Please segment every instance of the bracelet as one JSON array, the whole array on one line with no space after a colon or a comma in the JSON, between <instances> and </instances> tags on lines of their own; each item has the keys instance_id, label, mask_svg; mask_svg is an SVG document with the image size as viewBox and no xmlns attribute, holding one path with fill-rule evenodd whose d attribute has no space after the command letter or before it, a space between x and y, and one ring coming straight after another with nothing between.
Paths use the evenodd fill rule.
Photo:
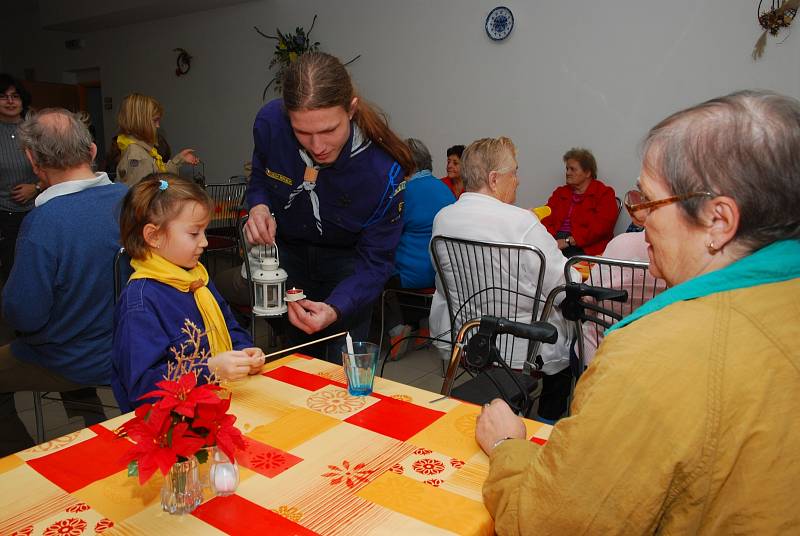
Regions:
<instances>
[{"instance_id":1,"label":"bracelet","mask_svg":"<svg viewBox=\"0 0 800 536\"><path fill-rule=\"evenodd\" d=\"M507 440L512 439L511 437L505 437L498 440L493 444L491 450L489 451L492 451L498 446L502 443Z\"/></svg>"}]
</instances>

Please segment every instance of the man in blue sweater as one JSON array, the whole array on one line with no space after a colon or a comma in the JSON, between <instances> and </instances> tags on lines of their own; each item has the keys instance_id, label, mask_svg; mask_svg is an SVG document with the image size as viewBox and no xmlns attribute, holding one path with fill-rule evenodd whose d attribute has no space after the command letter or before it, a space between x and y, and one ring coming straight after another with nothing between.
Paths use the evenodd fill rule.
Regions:
<instances>
[{"instance_id":1,"label":"man in blue sweater","mask_svg":"<svg viewBox=\"0 0 800 536\"><path fill-rule=\"evenodd\" d=\"M18 333L18 338L0 349L0 457L27 447L33 443L16 412L14 396L15 391L77 391L87 386L110 383L111 370L113 278L112 262L119 245L118 211L127 188L110 182L106 174L93 172L92 163L97 151L88 130L75 114L62 109L46 109L27 119L20 127L21 142L35 173L48 188L35 199L35 207L25 219L18 237L15 262L3 292L3 316Z\"/></svg>"}]
</instances>

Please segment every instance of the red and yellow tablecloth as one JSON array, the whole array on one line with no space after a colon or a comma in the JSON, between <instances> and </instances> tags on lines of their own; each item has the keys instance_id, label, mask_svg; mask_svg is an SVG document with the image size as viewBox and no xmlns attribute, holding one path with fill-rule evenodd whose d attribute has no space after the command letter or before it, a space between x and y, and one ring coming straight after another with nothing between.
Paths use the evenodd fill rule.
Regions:
<instances>
[{"instance_id":1,"label":"red and yellow tablecloth","mask_svg":"<svg viewBox=\"0 0 800 536\"><path fill-rule=\"evenodd\" d=\"M433 402L439 395L377 377L373 396L352 398L347 392L341 366L295 355L268 364L263 374L234 385L232 409L249 447L240 454L241 482L235 495L208 499L190 515L171 516L160 509L161 474L157 474L144 487L128 475L120 459L129 446L112 432L130 416L126 415L0 459L0 535L5 535L160 534L359 534L493 534L493 523L481 500L481 487L488 470L488 460L474 440L475 420L480 408L449 399ZM543 444L551 427L528 420L528 437Z\"/></svg>"}]
</instances>

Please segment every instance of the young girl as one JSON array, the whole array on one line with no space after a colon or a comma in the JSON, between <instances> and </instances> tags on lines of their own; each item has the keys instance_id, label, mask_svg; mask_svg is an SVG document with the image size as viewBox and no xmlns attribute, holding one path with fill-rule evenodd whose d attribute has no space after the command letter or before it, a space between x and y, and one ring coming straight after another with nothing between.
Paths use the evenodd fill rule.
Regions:
<instances>
[{"instance_id":1,"label":"young girl","mask_svg":"<svg viewBox=\"0 0 800 536\"><path fill-rule=\"evenodd\" d=\"M132 259L133 273L116 306L114 328L112 388L122 411L128 411L144 402L137 399L143 394L155 389L155 384L166 375L168 362L173 358L171 347L179 349L189 338L182 330L187 319L194 323L206 336L202 338L201 347L211 352L207 368L221 379L236 380L259 372L264 362L263 352L254 346L248 333L237 324L228 306L211 283L206 269L198 260L207 244L205 231L210 219L212 201L206 192L196 184L169 174L152 174L131 188L124 199L120 217L121 242ZM199 375L204 380L205 371Z\"/></svg>"}]
</instances>

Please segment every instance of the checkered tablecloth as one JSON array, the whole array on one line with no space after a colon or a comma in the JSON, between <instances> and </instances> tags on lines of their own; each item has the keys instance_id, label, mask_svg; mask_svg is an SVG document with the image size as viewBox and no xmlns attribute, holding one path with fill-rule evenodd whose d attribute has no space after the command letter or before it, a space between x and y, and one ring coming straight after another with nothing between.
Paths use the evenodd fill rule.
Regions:
<instances>
[{"instance_id":1,"label":"checkered tablecloth","mask_svg":"<svg viewBox=\"0 0 800 536\"><path fill-rule=\"evenodd\" d=\"M241 482L234 496L213 498L208 490L206 500L191 515L171 516L160 509L160 491L164 479L158 473L144 486L128 475L121 458L130 445L123 439L117 439L113 431L131 416L125 415L0 459L0 535L159 534L359 534L493 534L493 523L481 500L481 487L488 470L488 460L474 440L475 420L480 408L449 399L432 402L439 395L376 377L374 395L354 398L347 393L342 367L296 354L268 364L264 373L233 386L232 410L246 438L247 449L240 453ZM528 438L539 443L546 442L551 427L527 420Z\"/></svg>"}]
</instances>

